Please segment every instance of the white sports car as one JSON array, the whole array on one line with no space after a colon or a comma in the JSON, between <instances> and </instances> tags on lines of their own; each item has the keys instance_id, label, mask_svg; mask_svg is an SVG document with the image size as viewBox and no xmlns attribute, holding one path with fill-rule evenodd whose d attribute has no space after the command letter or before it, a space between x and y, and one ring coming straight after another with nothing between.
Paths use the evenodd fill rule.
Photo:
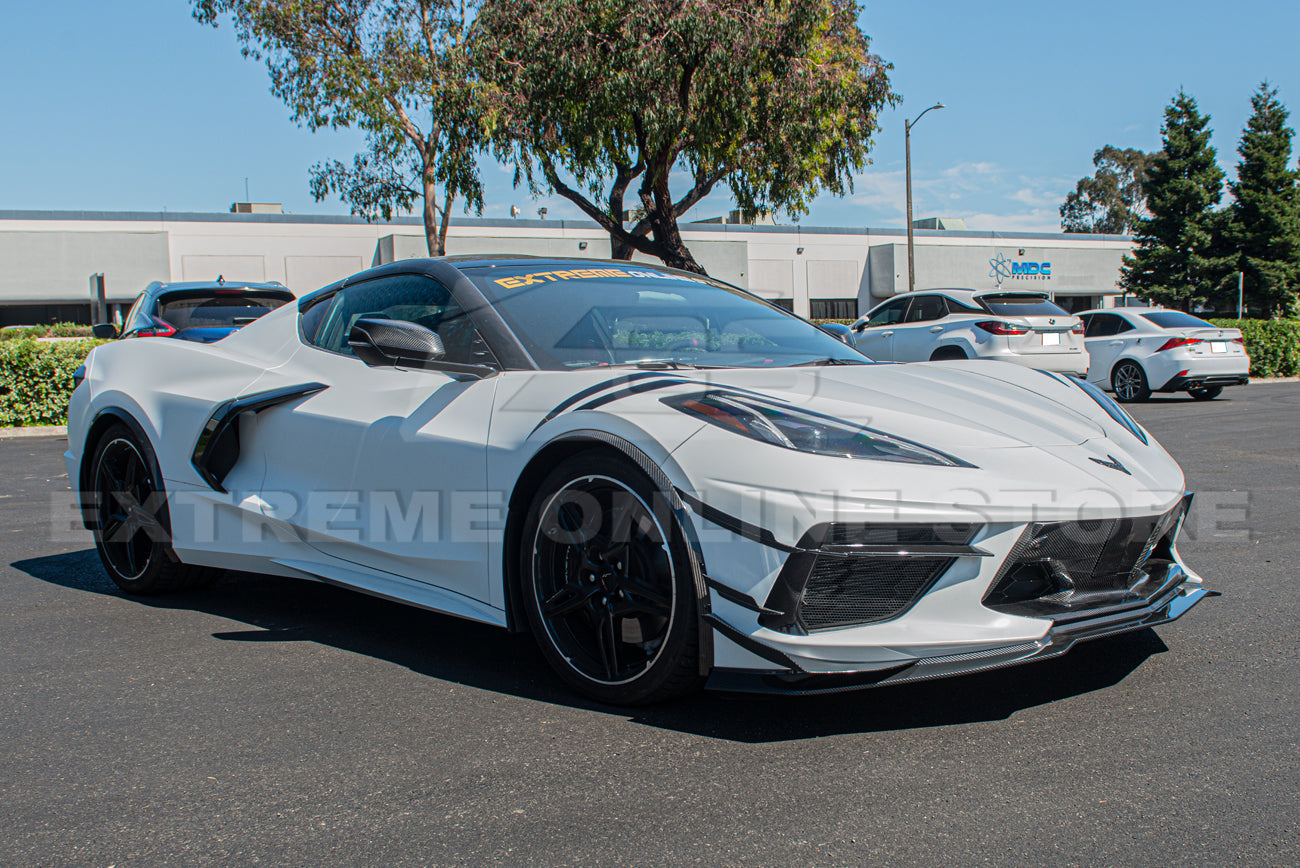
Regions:
<instances>
[{"instance_id":1,"label":"white sports car","mask_svg":"<svg viewBox=\"0 0 1300 868\"><path fill-rule=\"evenodd\" d=\"M708 684L720 688L817 692L954 675L1057 655L1078 641L1172 621L1210 592L1182 562L1174 546L1189 503L1179 466L1135 421L1093 385L1015 365L875 364L807 322L732 286L670 269L593 261L479 257L406 261L366 271L274 311L217 344L127 340L99 347L87 359L70 404L68 469L107 572L128 593L152 593L200 585L223 567L322 581L535 635L543 655L565 681L592 698L624 704L661 700Z\"/></svg>"},{"instance_id":2,"label":"white sports car","mask_svg":"<svg viewBox=\"0 0 1300 868\"><path fill-rule=\"evenodd\" d=\"M1084 312L1080 315L1086 325L1086 344L1093 363L1087 378L1100 387L1113 390L1122 402L1145 401L1153 391L1167 393L1186 390L1196 400L1211 400L1217 397L1225 386L1248 384L1250 364L1241 331L1235 328L1221 328L1184 312L1157 308L1118 308Z\"/></svg>"}]
</instances>

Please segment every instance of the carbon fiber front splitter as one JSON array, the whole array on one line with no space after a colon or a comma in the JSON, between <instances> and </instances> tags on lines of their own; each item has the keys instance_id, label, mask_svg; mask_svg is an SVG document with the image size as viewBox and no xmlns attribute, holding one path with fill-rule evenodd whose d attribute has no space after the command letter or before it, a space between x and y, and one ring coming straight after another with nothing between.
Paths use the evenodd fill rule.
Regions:
<instances>
[{"instance_id":1,"label":"carbon fiber front splitter","mask_svg":"<svg viewBox=\"0 0 1300 868\"><path fill-rule=\"evenodd\" d=\"M707 682L707 689L737 692L803 695L825 694L983 672L1059 656L1080 642L1160 625L1177 619L1207 596L1220 596L1219 592L1205 589L1194 581L1178 584L1141 606L1053 627L1043 638L1032 642L975 652L923 659L889 668L855 672L817 673L715 669Z\"/></svg>"}]
</instances>

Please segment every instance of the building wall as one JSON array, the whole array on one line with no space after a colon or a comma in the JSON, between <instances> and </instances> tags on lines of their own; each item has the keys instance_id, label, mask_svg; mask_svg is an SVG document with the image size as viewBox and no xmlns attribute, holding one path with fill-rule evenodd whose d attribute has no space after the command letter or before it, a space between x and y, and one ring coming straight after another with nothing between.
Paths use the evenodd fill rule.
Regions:
<instances>
[{"instance_id":1,"label":"building wall","mask_svg":"<svg viewBox=\"0 0 1300 868\"><path fill-rule=\"evenodd\" d=\"M300 295L376 264L426 255L423 228L414 217L374 223L350 217L259 214L0 212L0 325L21 311L66 310L58 305L89 304L89 275L104 271L110 301L130 301L149 281L204 280L222 275L229 281L279 281ZM816 312L860 313L907 288L907 235L903 229L858 229L714 224L684 224L682 236L699 262L713 276L783 303L806 316ZM1030 288L1079 297L1079 302L1114 294L1121 258L1132 246L1129 238L1110 236L917 230L915 234L916 287L952 286L996 289L998 268L1003 270L1002 288ZM608 236L591 222L461 219L451 225L447 247L452 254L500 253L605 258L610 254ZM1030 262L1051 264L1048 275L1012 275Z\"/></svg>"}]
</instances>

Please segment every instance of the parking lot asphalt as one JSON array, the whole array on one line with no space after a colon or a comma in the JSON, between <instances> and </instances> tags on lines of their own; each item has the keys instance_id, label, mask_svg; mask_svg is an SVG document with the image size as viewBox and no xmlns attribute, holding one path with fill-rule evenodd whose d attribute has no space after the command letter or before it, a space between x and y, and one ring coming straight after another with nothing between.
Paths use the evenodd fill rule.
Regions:
<instances>
[{"instance_id":1,"label":"parking lot asphalt","mask_svg":"<svg viewBox=\"0 0 1300 868\"><path fill-rule=\"evenodd\" d=\"M707 695L667 706L627 711L579 701L550 675L529 639L313 583L235 574L206 592L156 599L126 598L104 576L88 536L51 540L51 495L66 488L60 437L0 441L0 497L7 519L0 545L0 864L17 866L288 865L930 865L1300 865L1300 679L1296 564L1300 562L1300 383L1229 388L1217 402L1161 397L1132 411L1180 461L1198 498L1181 551L1223 597L1206 601L1175 624L1082 645L1060 659L960 679L814 698Z\"/></svg>"}]
</instances>

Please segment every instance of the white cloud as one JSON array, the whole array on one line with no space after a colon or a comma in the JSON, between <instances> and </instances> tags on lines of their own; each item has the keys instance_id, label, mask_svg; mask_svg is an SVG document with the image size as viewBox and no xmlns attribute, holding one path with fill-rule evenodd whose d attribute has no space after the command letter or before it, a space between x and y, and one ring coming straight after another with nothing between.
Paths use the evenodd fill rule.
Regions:
<instances>
[{"instance_id":1,"label":"white cloud","mask_svg":"<svg viewBox=\"0 0 1300 868\"><path fill-rule=\"evenodd\" d=\"M1045 232L1049 233L1061 231L1059 212L1054 208L1040 208L1028 211L993 213L977 213L965 215L964 219L968 229L980 231L1033 232Z\"/></svg>"},{"instance_id":2,"label":"white cloud","mask_svg":"<svg viewBox=\"0 0 1300 868\"><path fill-rule=\"evenodd\" d=\"M917 219L928 217L946 217L963 218L971 229L1019 231L1059 231L1058 207L1070 183L1058 178L1023 175L990 161L963 161L935 171L913 171L913 216ZM903 224L906 210L906 176L902 169L867 173L855 177L855 192L845 203L862 210L860 225L882 226ZM842 214L843 208L830 207L831 197L821 197L819 212Z\"/></svg>"}]
</instances>

